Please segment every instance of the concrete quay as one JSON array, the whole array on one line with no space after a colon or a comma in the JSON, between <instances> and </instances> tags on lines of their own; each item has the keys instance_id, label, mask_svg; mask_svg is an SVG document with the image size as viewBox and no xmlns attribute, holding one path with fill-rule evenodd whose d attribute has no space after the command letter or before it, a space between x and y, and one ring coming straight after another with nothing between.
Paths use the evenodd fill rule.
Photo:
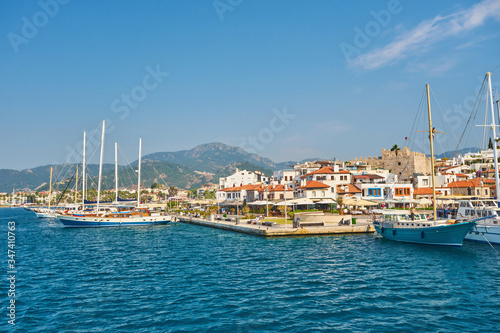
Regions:
<instances>
[{"instance_id":1,"label":"concrete quay","mask_svg":"<svg viewBox=\"0 0 500 333\"><path fill-rule=\"evenodd\" d=\"M177 216L177 221L179 222L225 230L263 237L279 237L302 236L332 235L349 234L357 234L372 233L376 231L370 221L358 221L355 225L343 226L339 226L333 223L327 223L323 226L306 226L299 228L292 228L292 220L288 225L278 224L270 226L255 224L249 224L247 220L240 220L237 224L233 221L212 221L204 219L185 216Z\"/></svg>"}]
</instances>

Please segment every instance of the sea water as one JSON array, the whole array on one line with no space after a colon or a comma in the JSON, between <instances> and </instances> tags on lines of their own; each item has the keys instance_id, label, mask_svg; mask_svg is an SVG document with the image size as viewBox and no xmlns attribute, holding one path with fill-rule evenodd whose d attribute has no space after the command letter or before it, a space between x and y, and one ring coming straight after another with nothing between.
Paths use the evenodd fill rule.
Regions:
<instances>
[{"instance_id":1,"label":"sea water","mask_svg":"<svg viewBox=\"0 0 500 333\"><path fill-rule=\"evenodd\" d=\"M35 332L338 332L480 332L500 331L500 264L499 247L492 248L488 244L465 242L462 248L405 244L378 238L371 234L288 238L264 238L179 223L148 227L64 229L56 219L37 219L33 213L22 209L0 209L0 262L3 274L1 320L2 331ZM15 222L15 327L9 322L9 276L9 222Z\"/></svg>"}]
</instances>

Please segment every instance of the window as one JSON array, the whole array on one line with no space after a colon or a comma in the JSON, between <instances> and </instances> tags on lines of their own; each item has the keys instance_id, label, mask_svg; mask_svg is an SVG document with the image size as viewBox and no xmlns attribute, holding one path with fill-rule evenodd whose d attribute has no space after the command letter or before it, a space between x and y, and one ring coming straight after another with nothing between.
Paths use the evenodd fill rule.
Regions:
<instances>
[{"instance_id":1,"label":"window","mask_svg":"<svg viewBox=\"0 0 500 333\"><path fill-rule=\"evenodd\" d=\"M333 176L331 176L331 180L335 180L335 177Z\"/></svg>"},{"instance_id":2,"label":"window","mask_svg":"<svg viewBox=\"0 0 500 333\"><path fill-rule=\"evenodd\" d=\"M323 191L325 190L321 191L321 196L324 197L325 195L325 191Z\"/></svg>"},{"instance_id":3,"label":"window","mask_svg":"<svg viewBox=\"0 0 500 333\"><path fill-rule=\"evenodd\" d=\"M284 199L284 194L280 194L280 199Z\"/></svg>"},{"instance_id":4,"label":"window","mask_svg":"<svg viewBox=\"0 0 500 333\"><path fill-rule=\"evenodd\" d=\"M312 196L315 197L316 197L316 191L312 191Z\"/></svg>"}]
</instances>

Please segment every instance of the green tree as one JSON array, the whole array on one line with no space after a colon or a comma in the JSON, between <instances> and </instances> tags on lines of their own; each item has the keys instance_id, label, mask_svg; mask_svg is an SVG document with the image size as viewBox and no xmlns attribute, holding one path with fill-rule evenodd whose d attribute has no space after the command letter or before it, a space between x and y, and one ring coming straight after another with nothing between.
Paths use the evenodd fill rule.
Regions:
<instances>
[{"instance_id":1,"label":"green tree","mask_svg":"<svg viewBox=\"0 0 500 333\"><path fill-rule=\"evenodd\" d=\"M174 186L170 186L169 189L169 195L172 196L176 196L178 192L178 189Z\"/></svg>"},{"instance_id":2,"label":"green tree","mask_svg":"<svg viewBox=\"0 0 500 333\"><path fill-rule=\"evenodd\" d=\"M489 139L488 149L493 149L493 145L491 137Z\"/></svg>"},{"instance_id":3,"label":"green tree","mask_svg":"<svg viewBox=\"0 0 500 333\"><path fill-rule=\"evenodd\" d=\"M154 182L152 183L150 188L153 189L158 188L159 187L158 183Z\"/></svg>"},{"instance_id":4,"label":"green tree","mask_svg":"<svg viewBox=\"0 0 500 333\"><path fill-rule=\"evenodd\" d=\"M400 149L396 143L390 150L391 151L396 151L400 150Z\"/></svg>"}]
</instances>

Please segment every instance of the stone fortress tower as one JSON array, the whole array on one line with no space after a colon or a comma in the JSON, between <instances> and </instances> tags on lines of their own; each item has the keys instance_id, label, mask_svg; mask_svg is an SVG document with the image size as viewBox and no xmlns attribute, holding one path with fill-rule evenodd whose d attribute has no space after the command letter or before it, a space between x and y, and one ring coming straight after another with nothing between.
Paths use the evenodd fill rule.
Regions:
<instances>
[{"instance_id":1,"label":"stone fortress tower","mask_svg":"<svg viewBox=\"0 0 500 333\"><path fill-rule=\"evenodd\" d=\"M402 149L393 151L382 148L382 156L376 157L370 157L356 158L350 161L350 165L363 164L369 165L373 168L383 168L398 176L399 180L408 180L412 177L414 173L420 173L428 176L431 172L431 157L426 157L424 153L416 152L411 152L408 147L403 147Z\"/></svg>"}]
</instances>

